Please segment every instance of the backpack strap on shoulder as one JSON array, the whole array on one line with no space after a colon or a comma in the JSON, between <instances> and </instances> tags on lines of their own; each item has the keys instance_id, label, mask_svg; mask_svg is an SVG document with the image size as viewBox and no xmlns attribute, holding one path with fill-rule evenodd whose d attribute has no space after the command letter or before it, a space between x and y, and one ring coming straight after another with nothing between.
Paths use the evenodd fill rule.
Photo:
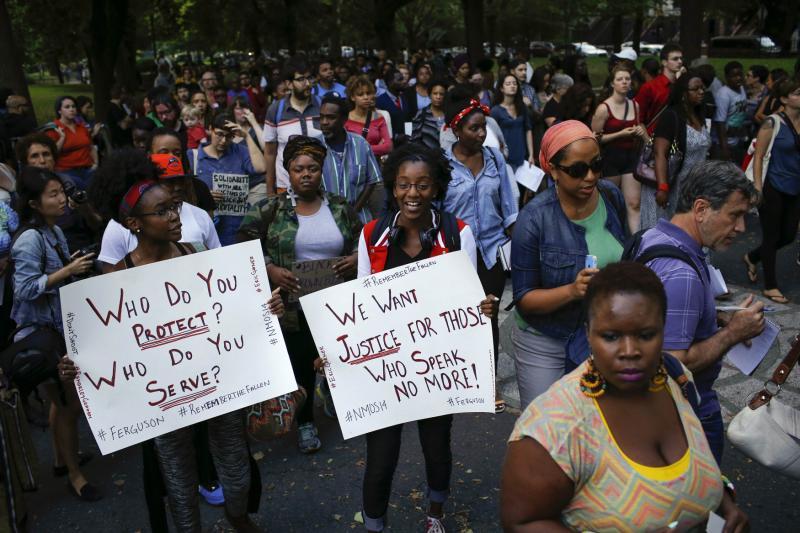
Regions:
<instances>
[{"instance_id":1,"label":"backpack strap on shoulder","mask_svg":"<svg viewBox=\"0 0 800 533\"><path fill-rule=\"evenodd\" d=\"M375 224L369 237L368 245L373 246L377 245L378 241L386 230L391 227L394 222L395 213L387 212L380 217Z\"/></svg>"},{"instance_id":2,"label":"backpack strap on shoulder","mask_svg":"<svg viewBox=\"0 0 800 533\"><path fill-rule=\"evenodd\" d=\"M443 233L446 247L449 251L457 251L461 249L461 245L460 232L457 218L451 213L443 211L439 212L440 218L440 227Z\"/></svg>"}]
</instances>

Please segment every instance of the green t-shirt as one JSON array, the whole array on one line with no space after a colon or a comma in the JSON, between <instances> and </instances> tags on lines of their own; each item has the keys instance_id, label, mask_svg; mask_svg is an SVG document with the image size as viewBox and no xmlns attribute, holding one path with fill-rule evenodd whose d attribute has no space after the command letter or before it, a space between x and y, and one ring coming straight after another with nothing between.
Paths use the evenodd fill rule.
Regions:
<instances>
[{"instance_id":1,"label":"green t-shirt","mask_svg":"<svg viewBox=\"0 0 800 533\"><path fill-rule=\"evenodd\" d=\"M593 213L584 219L580 220L573 220L574 223L581 226L586 230L585 237L588 249L588 254L596 256L597 260L598 268L602 268L609 264L620 260L623 251L623 247L616 239L611 232L606 229L607 213L605 203L601 196L598 200L598 204Z\"/></svg>"}]
</instances>

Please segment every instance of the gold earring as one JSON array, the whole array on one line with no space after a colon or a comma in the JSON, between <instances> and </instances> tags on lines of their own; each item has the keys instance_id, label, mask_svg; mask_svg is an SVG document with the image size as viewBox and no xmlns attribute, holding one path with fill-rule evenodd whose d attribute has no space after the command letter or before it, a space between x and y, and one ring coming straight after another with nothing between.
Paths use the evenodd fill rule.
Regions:
<instances>
[{"instance_id":1,"label":"gold earring","mask_svg":"<svg viewBox=\"0 0 800 533\"><path fill-rule=\"evenodd\" d=\"M661 365L660 363L657 373L650 379L650 383L647 389L651 392L658 392L664 389L666 385L668 375L664 364L662 359Z\"/></svg>"},{"instance_id":2,"label":"gold earring","mask_svg":"<svg viewBox=\"0 0 800 533\"><path fill-rule=\"evenodd\" d=\"M587 362L587 368L580 378L580 388L582 393L588 397L592 398L596 398L603 395L606 391L607 387L606 381L594 365L593 357L590 357Z\"/></svg>"}]
</instances>

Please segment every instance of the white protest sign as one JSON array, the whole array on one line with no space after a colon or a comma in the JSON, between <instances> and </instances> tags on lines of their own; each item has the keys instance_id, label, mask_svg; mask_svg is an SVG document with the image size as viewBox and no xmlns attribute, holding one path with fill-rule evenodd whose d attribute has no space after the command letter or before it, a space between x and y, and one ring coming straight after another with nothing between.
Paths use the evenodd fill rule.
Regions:
<instances>
[{"instance_id":1,"label":"white protest sign","mask_svg":"<svg viewBox=\"0 0 800 533\"><path fill-rule=\"evenodd\" d=\"M486 298L475 270L465 252L456 252L417 262L345 283L302 297L301 303L319 352L327 359L326 374L342 431L345 439L404 422L461 412L494 412L494 358L490 320L479 312L479 303Z\"/></svg>"},{"instance_id":2,"label":"white protest sign","mask_svg":"<svg viewBox=\"0 0 800 533\"><path fill-rule=\"evenodd\" d=\"M247 198L249 191L249 176L238 174L214 173L212 177L212 186L213 190L222 192L224 196L222 200L217 202L217 207L215 211L219 215L225 215L244 216L247 211Z\"/></svg>"},{"instance_id":3,"label":"white protest sign","mask_svg":"<svg viewBox=\"0 0 800 533\"><path fill-rule=\"evenodd\" d=\"M270 291L260 243L253 241L190 255L80 281L63 287L60 292L67 352L80 371L74 383L82 406L101 453L107 454L157 436L298 389L277 319L269 310Z\"/></svg>"}]
</instances>

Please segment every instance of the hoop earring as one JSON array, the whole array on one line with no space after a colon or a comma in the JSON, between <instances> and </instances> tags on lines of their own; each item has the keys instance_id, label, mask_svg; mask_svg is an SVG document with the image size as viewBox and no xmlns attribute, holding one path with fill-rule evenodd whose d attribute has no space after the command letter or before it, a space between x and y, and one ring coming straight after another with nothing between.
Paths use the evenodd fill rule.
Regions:
<instances>
[{"instance_id":1,"label":"hoop earring","mask_svg":"<svg viewBox=\"0 0 800 533\"><path fill-rule=\"evenodd\" d=\"M656 374L650 379L650 383L647 389L651 392L658 392L665 389L668 375L664 364L662 359L661 363Z\"/></svg>"},{"instance_id":2,"label":"hoop earring","mask_svg":"<svg viewBox=\"0 0 800 533\"><path fill-rule=\"evenodd\" d=\"M606 392L607 386L606 382L602 375L595 367L593 357L589 357L587 364L587 368L580 378L580 388L582 393L588 397L595 398L602 396Z\"/></svg>"}]
</instances>

